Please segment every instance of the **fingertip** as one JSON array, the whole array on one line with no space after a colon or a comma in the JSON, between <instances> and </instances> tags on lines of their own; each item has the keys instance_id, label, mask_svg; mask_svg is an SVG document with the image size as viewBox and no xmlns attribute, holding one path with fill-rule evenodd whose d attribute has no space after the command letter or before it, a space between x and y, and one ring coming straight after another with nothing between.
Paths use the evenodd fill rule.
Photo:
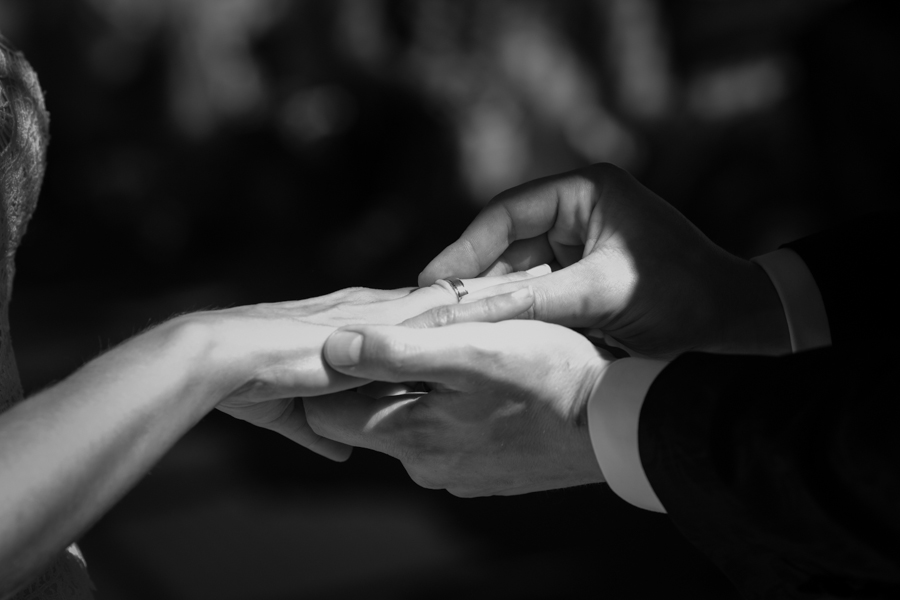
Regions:
<instances>
[{"instance_id":1,"label":"fingertip","mask_svg":"<svg viewBox=\"0 0 900 600\"><path fill-rule=\"evenodd\" d=\"M353 367L359 364L361 355L364 338L362 334L358 332L339 329L330 335L326 340L323 351L327 362L333 367L338 368L344 368Z\"/></svg>"},{"instance_id":2,"label":"fingertip","mask_svg":"<svg viewBox=\"0 0 900 600\"><path fill-rule=\"evenodd\" d=\"M439 279L446 277L453 276L452 270L441 266L448 260L445 257L447 250L446 249L431 261L419 274L417 279L419 287L424 287L432 285Z\"/></svg>"},{"instance_id":3,"label":"fingertip","mask_svg":"<svg viewBox=\"0 0 900 600\"><path fill-rule=\"evenodd\" d=\"M551 269L550 265L545 263L532 268L525 271L531 276L536 277L546 275L551 273Z\"/></svg>"},{"instance_id":4,"label":"fingertip","mask_svg":"<svg viewBox=\"0 0 900 600\"><path fill-rule=\"evenodd\" d=\"M457 276L453 270L449 269L436 267L434 268L428 267L418 275L418 282L420 287L425 287L433 285L439 280Z\"/></svg>"},{"instance_id":5,"label":"fingertip","mask_svg":"<svg viewBox=\"0 0 900 600\"><path fill-rule=\"evenodd\" d=\"M353 451L353 447L342 444L340 444L341 448L337 449L328 457L335 462L343 463L347 461L351 456Z\"/></svg>"},{"instance_id":6,"label":"fingertip","mask_svg":"<svg viewBox=\"0 0 900 600\"><path fill-rule=\"evenodd\" d=\"M427 268L418 274L417 281L419 287L426 287L432 285L438 278L431 276Z\"/></svg>"},{"instance_id":7,"label":"fingertip","mask_svg":"<svg viewBox=\"0 0 900 600\"><path fill-rule=\"evenodd\" d=\"M327 438L320 437L317 442L308 447L308 449L318 454L335 462L343 463L349 459L353 451L353 447Z\"/></svg>"}]
</instances>

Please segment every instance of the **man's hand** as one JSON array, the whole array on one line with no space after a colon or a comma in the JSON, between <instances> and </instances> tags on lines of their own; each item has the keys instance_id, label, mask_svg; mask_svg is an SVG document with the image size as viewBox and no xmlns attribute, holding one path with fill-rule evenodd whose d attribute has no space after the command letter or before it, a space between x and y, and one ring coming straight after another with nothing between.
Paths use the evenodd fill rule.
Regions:
<instances>
[{"instance_id":1,"label":"man's hand","mask_svg":"<svg viewBox=\"0 0 900 600\"><path fill-rule=\"evenodd\" d=\"M339 330L327 340L324 353L331 367L349 376L386 382L425 382L429 392L372 398L365 389L303 400L309 424L318 434L350 445L371 448L399 458L415 482L427 488L445 488L457 496L508 495L604 481L590 443L585 409L592 390L608 362L583 336L561 326L522 320L497 323L464 323L429 329L353 326Z\"/></svg>"},{"instance_id":2,"label":"man's hand","mask_svg":"<svg viewBox=\"0 0 900 600\"><path fill-rule=\"evenodd\" d=\"M318 453L335 460L344 460L350 455L351 448L316 435L308 426L299 397L325 394L360 386L366 382L330 369L322 357L322 348L325 341L336 328L349 323L395 324L418 315L416 321L440 324L447 313L442 307L457 307L457 298L449 286L438 283L427 287L392 290L349 289L307 300L250 306L188 315L182 319L200 327L212 337L215 377L222 376L226 383L219 409L235 417L277 432ZM515 317L530 307L532 301L510 300L508 295L495 301L470 305L471 319L496 320ZM515 273L499 277L480 278L463 282L471 293L504 283L531 278L530 273Z\"/></svg>"},{"instance_id":3,"label":"man's hand","mask_svg":"<svg viewBox=\"0 0 900 600\"><path fill-rule=\"evenodd\" d=\"M574 327L599 329L632 350L650 356L667 358L691 349L722 352L779 353L791 351L779 297L762 268L732 255L714 244L676 210L625 172L611 165L599 164L577 171L533 181L507 191L494 198L457 241L436 257L419 276L420 285L445 277L493 276L526 269L540 263L551 263L558 271L528 282L535 292L533 318ZM509 292L523 284L512 283L498 289ZM463 302L479 300L479 295L474 293Z\"/></svg>"}]
</instances>

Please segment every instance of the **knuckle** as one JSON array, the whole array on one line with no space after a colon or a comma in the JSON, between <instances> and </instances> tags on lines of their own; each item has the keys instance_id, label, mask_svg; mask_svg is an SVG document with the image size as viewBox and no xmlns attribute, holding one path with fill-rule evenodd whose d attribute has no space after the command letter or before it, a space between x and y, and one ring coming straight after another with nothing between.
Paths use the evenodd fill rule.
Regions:
<instances>
[{"instance_id":1,"label":"knuckle","mask_svg":"<svg viewBox=\"0 0 900 600\"><path fill-rule=\"evenodd\" d=\"M494 322L509 318L509 306L507 298L499 297L492 297L473 305L472 304L473 320L477 321Z\"/></svg>"},{"instance_id":2,"label":"knuckle","mask_svg":"<svg viewBox=\"0 0 900 600\"><path fill-rule=\"evenodd\" d=\"M444 305L431 310L431 325L435 327L441 327L455 323L457 316L457 310L455 306L449 305Z\"/></svg>"},{"instance_id":3,"label":"knuckle","mask_svg":"<svg viewBox=\"0 0 900 600\"><path fill-rule=\"evenodd\" d=\"M434 307L418 319L417 327L427 329L449 325L455 321L453 307L448 305Z\"/></svg>"}]
</instances>

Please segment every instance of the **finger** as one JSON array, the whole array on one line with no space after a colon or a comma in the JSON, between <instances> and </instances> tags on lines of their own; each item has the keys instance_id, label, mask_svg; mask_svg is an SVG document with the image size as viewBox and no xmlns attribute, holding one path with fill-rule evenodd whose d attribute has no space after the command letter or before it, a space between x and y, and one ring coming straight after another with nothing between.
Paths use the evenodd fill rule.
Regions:
<instances>
[{"instance_id":1,"label":"finger","mask_svg":"<svg viewBox=\"0 0 900 600\"><path fill-rule=\"evenodd\" d=\"M348 459L353 451L352 447L334 440L329 439L318 434L310 427L306 417L306 413L303 409L303 399L290 402L291 409L283 418L269 425L270 429L316 453L337 462L343 462Z\"/></svg>"},{"instance_id":2,"label":"finger","mask_svg":"<svg viewBox=\"0 0 900 600\"><path fill-rule=\"evenodd\" d=\"M258 403L236 410L227 406L219 406L222 411L253 424L280 434L311 451L338 462L347 461L352 451L352 447L318 435L308 424L300 399L282 399L280 400Z\"/></svg>"},{"instance_id":3,"label":"finger","mask_svg":"<svg viewBox=\"0 0 900 600\"><path fill-rule=\"evenodd\" d=\"M460 279L468 293L474 293L479 292L487 288L507 283L518 281L522 281L545 274L549 271L549 267L545 264L534 267L528 270L509 272L492 276L464 279ZM436 281L431 287L438 286L449 293L455 301L456 297L456 293L450 285L443 279Z\"/></svg>"},{"instance_id":4,"label":"finger","mask_svg":"<svg viewBox=\"0 0 900 600\"><path fill-rule=\"evenodd\" d=\"M379 399L390 396L394 396L426 393L427 389L424 384L407 382L402 383L382 382L374 381L365 385L356 388L355 392L375 399Z\"/></svg>"},{"instance_id":5,"label":"finger","mask_svg":"<svg viewBox=\"0 0 900 600\"><path fill-rule=\"evenodd\" d=\"M471 385L481 370L491 368L490 349L495 343L496 333L491 328L498 325L481 323L464 323L451 326L428 329L392 326L350 326L337 330L326 341L323 353L327 362L336 370L353 376L370 380L392 382L423 381L445 384L452 389L463 389Z\"/></svg>"},{"instance_id":6,"label":"finger","mask_svg":"<svg viewBox=\"0 0 900 600\"><path fill-rule=\"evenodd\" d=\"M560 194L560 184L569 174L563 174L529 182L506 191L492 200L472 222L457 241L451 244L427 265L419 276L419 285L429 285L438 279L452 276L463 277L474 277L483 272L499 258L514 241L533 238L549 231L556 221Z\"/></svg>"},{"instance_id":7,"label":"finger","mask_svg":"<svg viewBox=\"0 0 900 600\"><path fill-rule=\"evenodd\" d=\"M305 417L312 429L325 439L332 439L345 445L367 448L381 452L391 454L389 439L393 431L402 431L408 412L408 405L416 400L417 396L401 396L376 399L351 391L304 399Z\"/></svg>"},{"instance_id":8,"label":"finger","mask_svg":"<svg viewBox=\"0 0 900 600\"><path fill-rule=\"evenodd\" d=\"M480 276L496 276L518 271L524 271L530 269L536 265L546 264L555 261L554 251L546 236L541 235L530 239L515 241L504 251L502 255L483 272Z\"/></svg>"},{"instance_id":9,"label":"finger","mask_svg":"<svg viewBox=\"0 0 900 600\"><path fill-rule=\"evenodd\" d=\"M403 322L404 327L425 328L441 327L453 324L471 322L496 322L515 318L529 310L533 304L533 294L530 287L524 287L513 292L489 297L470 303L440 306Z\"/></svg>"},{"instance_id":10,"label":"finger","mask_svg":"<svg viewBox=\"0 0 900 600\"><path fill-rule=\"evenodd\" d=\"M316 453L335 461L342 462L348 459L352 451L352 447L331 439L326 438L316 433L308 424L302 404L302 399L294 399L287 402L287 408L281 417L265 427L278 433Z\"/></svg>"},{"instance_id":11,"label":"finger","mask_svg":"<svg viewBox=\"0 0 900 600\"><path fill-rule=\"evenodd\" d=\"M623 306L634 287L638 275L630 263L596 255L592 255L579 262L546 275L530 279L526 282L511 282L468 295L461 300L463 304L478 302L489 295L509 294L527 286L532 289L534 297L533 305L521 316L572 327L591 327L607 318L617 306Z\"/></svg>"},{"instance_id":12,"label":"finger","mask_svg":"<svg viewBox=\"0 0 900 600\"><path fill-rule=\"evenodd\" d=\"M440 280L429 286L417 289L404 298L387 307L389 311L385 324L391 324L399 323L437 307L450 304L454 305L459 302L456 291L446 280ZM527 271L511 273L500 276L474 278L461 280L464 291L468 294L481 292L488 288L511 282L524 281L544 274L549 271L549 266L540 266Z\"/></svg>"}]
</instances>

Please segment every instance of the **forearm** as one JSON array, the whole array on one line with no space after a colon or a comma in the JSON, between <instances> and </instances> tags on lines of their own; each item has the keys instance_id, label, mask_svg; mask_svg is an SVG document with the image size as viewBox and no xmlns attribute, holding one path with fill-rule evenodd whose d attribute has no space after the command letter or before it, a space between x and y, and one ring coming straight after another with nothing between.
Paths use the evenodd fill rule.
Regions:
<instances>
[{"instance_id":1,"label":"forearm","mask_svg":"<svg viewBox=\"0 0 900 600\"><path fill-rule=\"evenodd\" d=\"M865 368L855 368L837 349L826 348L783 357L733 357L694 353L679 357L657 377L641 410L639 443L642 463L653 489L679 528L754 597L775 597L800 584L827 597L841 596L836 590L854 590L853 597L896 597L900 587L900 518L896 509L900 486L896 471L900 448L895 431L898 413L894 396L898 374L896 356L870 356ZM869 588L859 585L866 580L882 582Z\"/></svg>"},{"instance_id":2,"label":"forearm","mask_svg":"<svg viewBox=\"0 0 900 600\"><path fill-rule=\"evenodd\" d=\"M173 443L214 406L225 391L221 378L207 377L205 359L209 352L210 339L205 329L178 319L151 330L102 355L65 380L45 390L0 416L0 596L22 583L49 558L83 532L117 500L171 447Z\"/></svg>"}]
</instances>

